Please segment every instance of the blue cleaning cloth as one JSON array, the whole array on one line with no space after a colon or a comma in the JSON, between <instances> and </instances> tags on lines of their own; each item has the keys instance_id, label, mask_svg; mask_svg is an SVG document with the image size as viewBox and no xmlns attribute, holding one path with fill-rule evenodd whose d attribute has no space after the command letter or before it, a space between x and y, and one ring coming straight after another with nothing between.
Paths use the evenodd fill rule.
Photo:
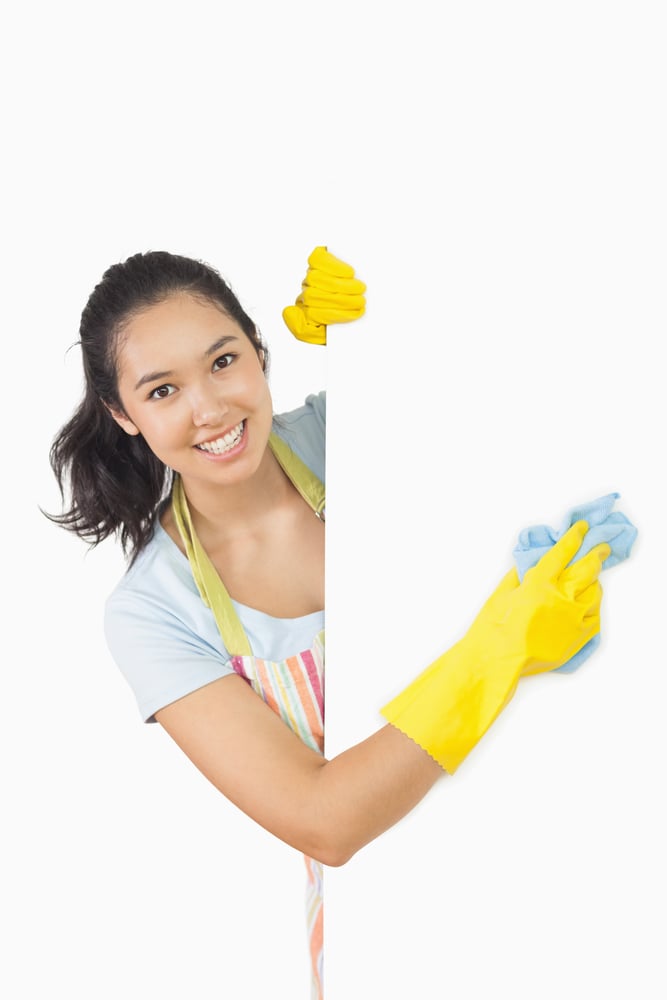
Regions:
<instances>
[{"instance_id":1,"label":"blue cleaning cloth","mask_svg":"<svg viewBox=\"0 0 667 1000\"><path fill-rule=\"evenodd\" d=\"M629 557L638 530L624 514L611 510L620 494L612 493L571 509L566 515L560 528L556 530L544 525L529 527L521 532L513 553L520 581L525 574L559 539L576 521L583 519L588 522L589 528L580 548L572 562L577 561L598 544L605 542L611 546L611 552L601 567L606 570ZM564 665L558 669L563 672L571 673L583 663L599 645L600 638L599 634L592 639Z\"/></svg>"}]
</instances>

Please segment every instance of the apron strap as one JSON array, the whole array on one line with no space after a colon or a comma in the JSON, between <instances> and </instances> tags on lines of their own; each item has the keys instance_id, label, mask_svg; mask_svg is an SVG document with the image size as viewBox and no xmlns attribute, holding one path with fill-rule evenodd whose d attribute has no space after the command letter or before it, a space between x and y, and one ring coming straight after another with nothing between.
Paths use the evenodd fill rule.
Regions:
<instances>
[{"instance_id":1,"label":"apron strap","mask_svg":"<svg viewBox=\"0 0 667 1000\"><path fill-rule=\"evenodd\" d=\"M227 589L196 534L180 476L176 475L172 494L172 507L175 521L186 551L194 579L204 604L212 610L224 644L231 656L253 655L251 647ZM321 482L283 440L273 432L269 439L269 446L281 467L302 497L320 518L324 520L325 488Z\"/></svg>"},{"instance_id":2,"label":"apron strap","mask_svg":"<svg viewBox=\"0 0 667 1000\"><path fill-rule=\"evenodd\" d=\"M309 505L320 519L324 520L325 496L325 486L295 453L286 442L273 432L269 439L269 444L274 455L286 474L302 497Z\"/></svg>"},{"instance_id":3,"label":"apron strap","mask_svg":"<svg viewBox=\"0 0 667 1000\"><path fill-rule=\"evenodd\" d=\"M183 542L197 588L205 605L211 609L224 643L231 655L251 655L252 651L250 645L229 595L220 577L195 533L180 476L175 476L172 496L172 507L176 523Z\"/></svg>"}]
</instances>

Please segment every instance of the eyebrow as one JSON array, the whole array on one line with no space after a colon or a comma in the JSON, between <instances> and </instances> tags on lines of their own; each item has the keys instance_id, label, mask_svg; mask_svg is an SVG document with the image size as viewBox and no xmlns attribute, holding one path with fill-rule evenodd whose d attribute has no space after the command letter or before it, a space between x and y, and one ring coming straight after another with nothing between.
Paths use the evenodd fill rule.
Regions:
<instances>
[{"instance_id":1,"label":"eyebrow","mask_svg":"<svg viewBox=\"0 0 667 1000\"><path fill-rule=\"evenodd\" d=\"M173 369L166 371L156 371L148 373L142 376L135 385L134 390L136 391L146 384L173 376ZM204 354L204 358L207 358L214 354L229 343L238 341L239 337L231 335L227 335L220 338L207 349Z\"/></svg>"}]
</instances>

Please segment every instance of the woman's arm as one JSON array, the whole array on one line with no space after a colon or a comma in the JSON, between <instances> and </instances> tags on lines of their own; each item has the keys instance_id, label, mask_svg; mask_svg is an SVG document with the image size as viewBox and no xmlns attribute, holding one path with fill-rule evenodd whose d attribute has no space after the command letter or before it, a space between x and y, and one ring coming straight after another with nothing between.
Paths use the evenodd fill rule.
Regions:
<instances>
[{"instance_id":1,"label":"woman's arm","mask_svg":"<svg viewBox=\"0 0 667 1000\"><path fill-rule=\"evenodd\" d=\"M582 520L573 525L527 574L520 584L515 569L508 573L486 603L464 637L426 669L382 711L391 724L328 762L304 744L239 677L223 677L157 711L156 717L205 776L236 805L277 837L327 865L337 866L398 821L420 801L444 769L452 774L511 698L521 676L558 668L599 632L602 592L597 578L611 548L602 543L572 564L589 526Z\"/></svg>"},{"instance_id":2,"label":"woman's arm","mask_svg":"<svg viewBox=\"0 0 667 1000\"><path fill-rule=\"evenodd\" d=\"M372 736L328 761L306 746L240 677L230 676L212 682L160 710L155 717L207 779L235 805L274 835L305 854L329 866L341 866L362 847L392 826L418 803L443 773L439 765L419 746L393 726L386 725Z\"/></svg>"}]
</instances>

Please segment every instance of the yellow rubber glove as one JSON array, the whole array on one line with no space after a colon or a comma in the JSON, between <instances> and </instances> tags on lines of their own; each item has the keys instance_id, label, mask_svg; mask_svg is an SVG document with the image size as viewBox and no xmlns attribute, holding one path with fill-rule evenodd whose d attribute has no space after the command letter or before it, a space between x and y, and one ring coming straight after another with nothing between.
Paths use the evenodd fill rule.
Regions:
<instances>
[{"instance_id":1,"label":"yellow rubber glove","mask_svg":"<svg viewBox=\"0 0 667 1000\"><path fill-rule=\"evenodd\" d=\"M579 521L527 572L521 584L514 568L489 598L463 639L437 659L411 684L380 711L384 718L426 750L448 773L453 773L512 697L521 676L548 671L561 666L599 632L602 591L598 579L602 564L612 550L605 542L571 565L589 526L585 521Z\"/></svg>"},{"instance_id":2,"label":"yellow rubber glove","mask_svg":"<svg viewBox=\"0 0 667 1000\"><path fill-rule=\"evenodd\" d=\"M327 325L352 321L361 317L365 311L365 297L366 285L355 277L353 268L327 251L326 247L316 247L308 258L308 270L302 285L302 291L296 300L295 305L286 307L282 314L287 327L297 339L310 343L322 345L326 344Z\"/></svg>"}]
</instances>

